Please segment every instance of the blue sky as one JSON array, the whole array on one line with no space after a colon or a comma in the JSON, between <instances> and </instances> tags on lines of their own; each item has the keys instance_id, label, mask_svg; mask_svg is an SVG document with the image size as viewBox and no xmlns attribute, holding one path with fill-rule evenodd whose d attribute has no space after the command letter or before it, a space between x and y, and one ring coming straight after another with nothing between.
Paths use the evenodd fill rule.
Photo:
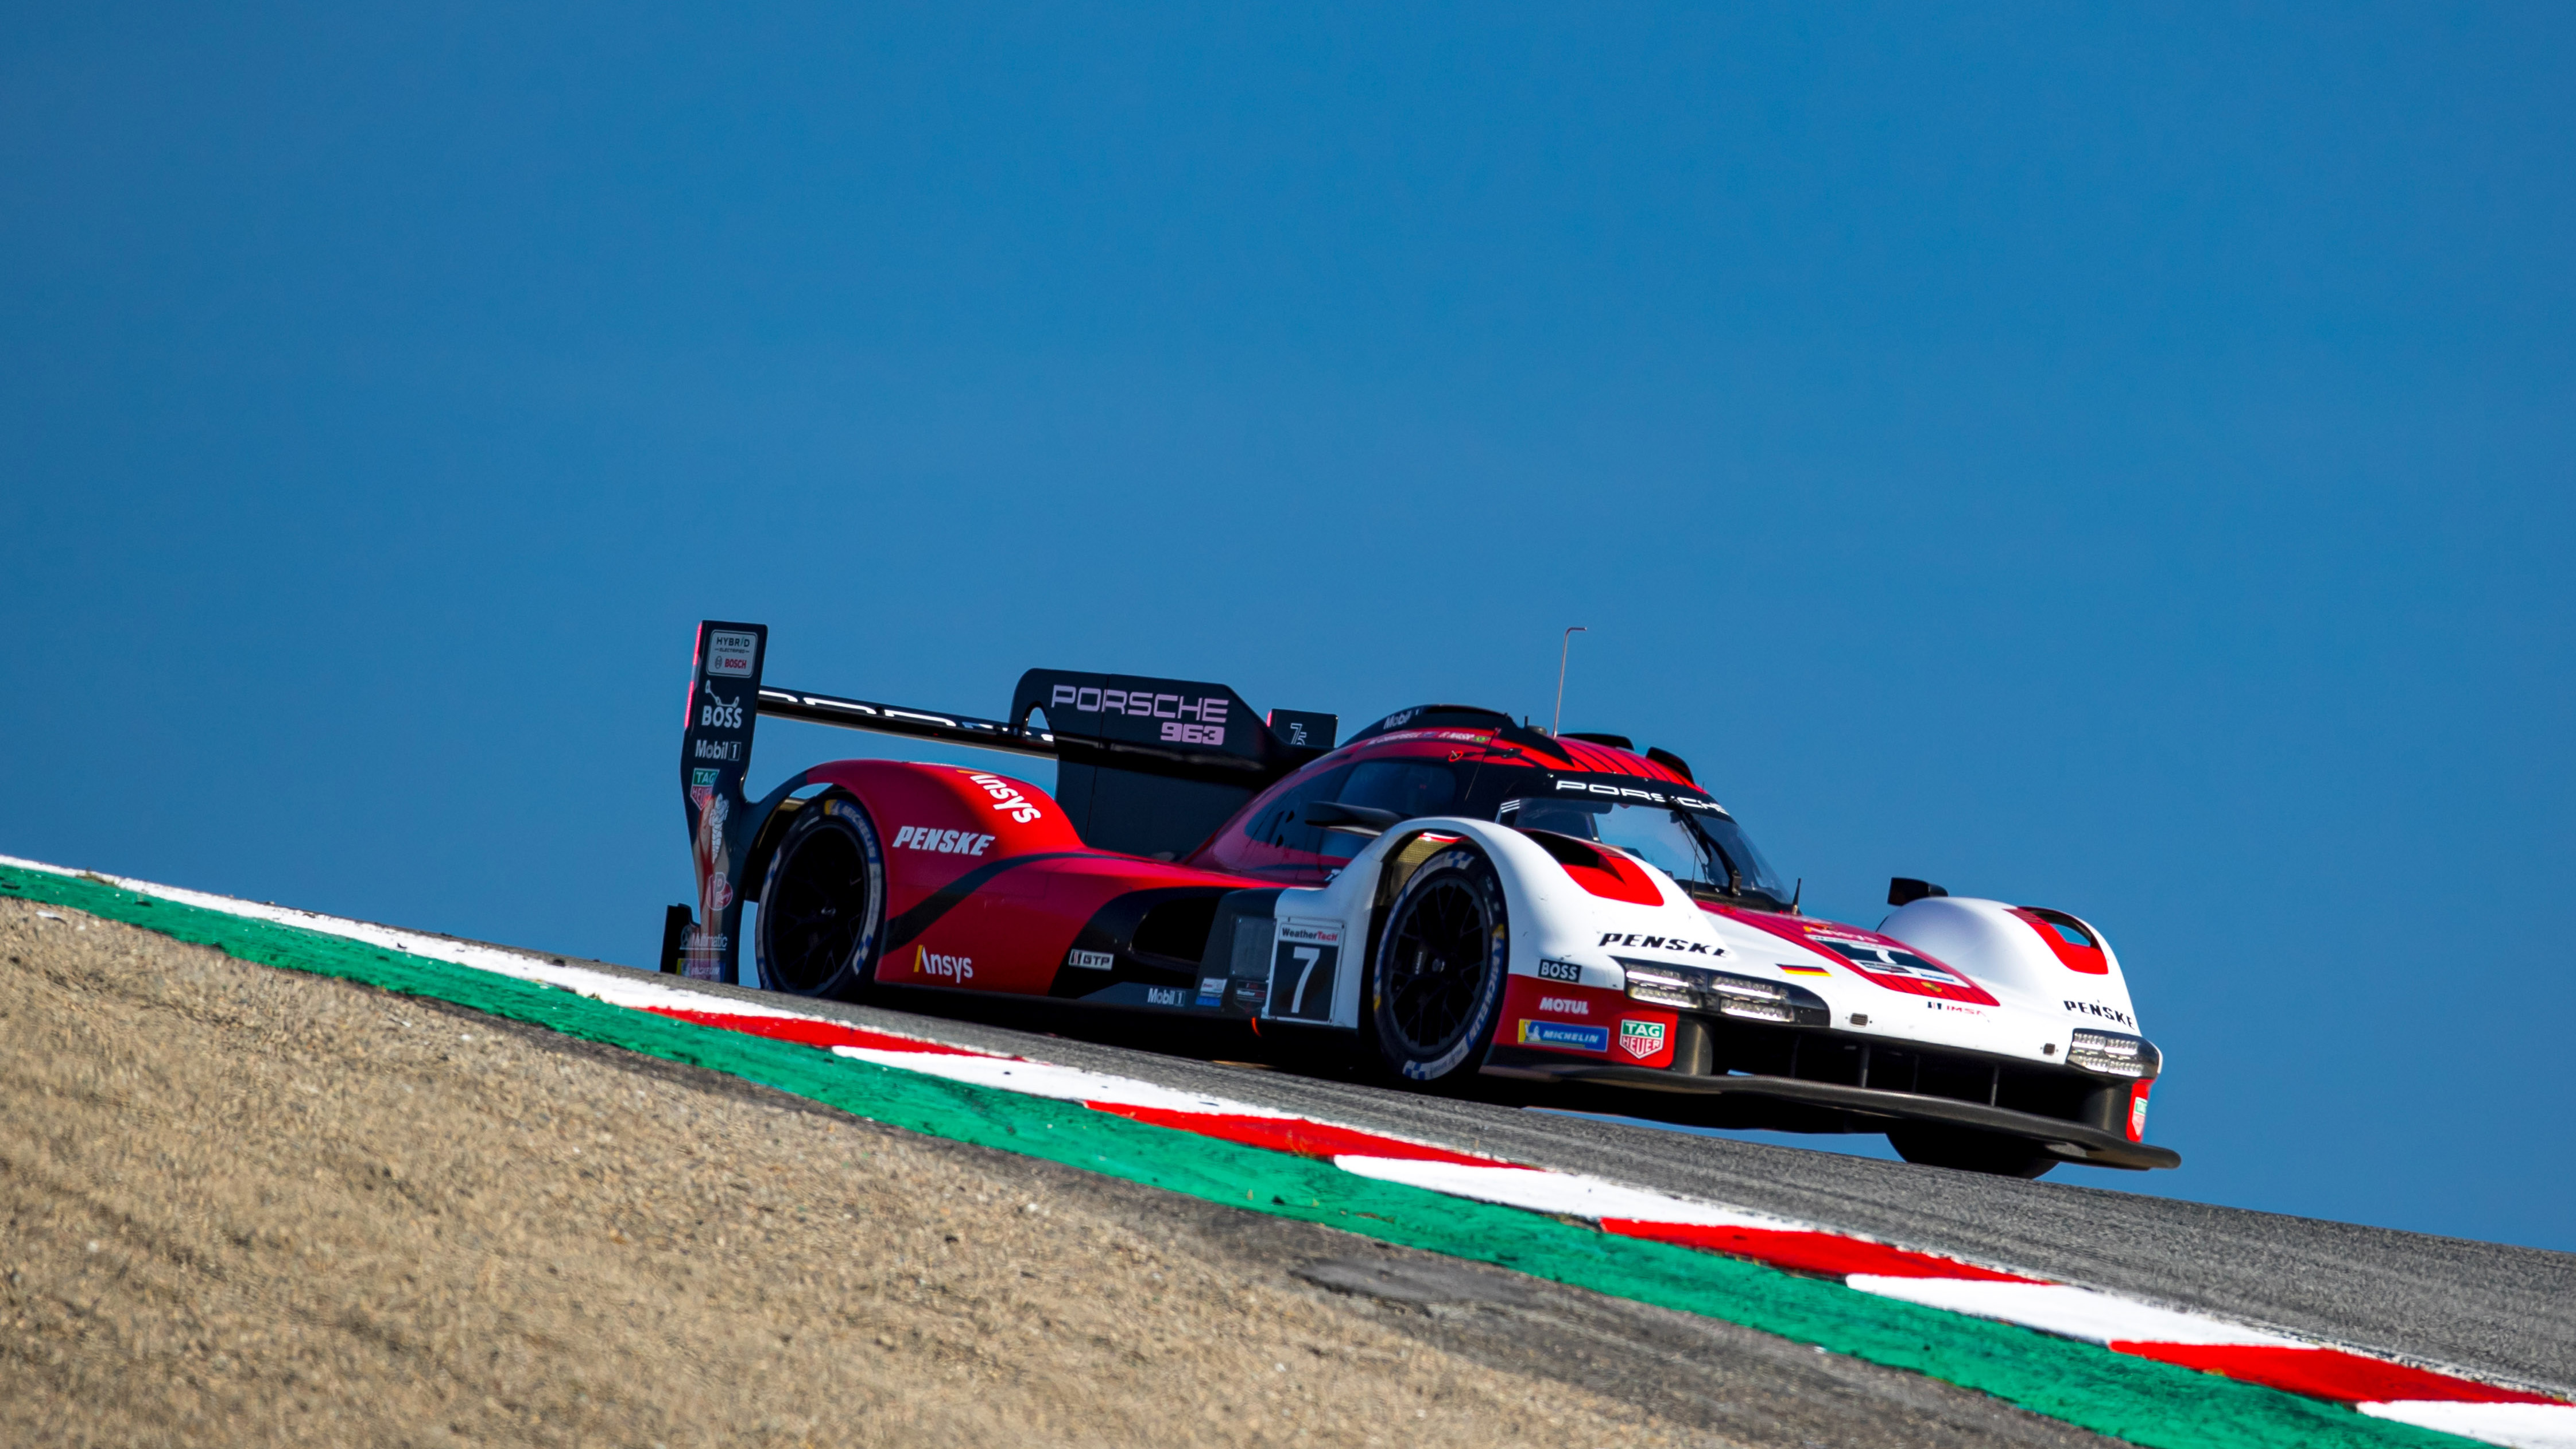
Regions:
<instances>
[{"instance_id":1,"label":"blue sky","mask_svg":"<svg viewBox=\"0 0 2576 1449\"><path fill-rule=\"evenodd\" d=\"M2576 1250L2563 1072L2576 972L2563 931L2576 855L2569 547L2576 538L2576 20L2564 7L2124 8L1429 9L550 9L461 5L426 11L65 7L18 14L0 50L0 587L22 683L0 851L612 959L645 960L688 876L671 759L696 619L768 622L778 682L987 713L1032 664L1223 680L1257 704L1375 714L1437 698L1545 715L1562 626L1578 623L1566 727L1622 731L1687 755L1821 911L1873 923L1889 874L2080 912L2110 932L2170 1065L2153 1132L2188 1158L2178 1174L2070 1180ZM769 726L756 781L868 740Z\"/></svg>"}]
</instances>

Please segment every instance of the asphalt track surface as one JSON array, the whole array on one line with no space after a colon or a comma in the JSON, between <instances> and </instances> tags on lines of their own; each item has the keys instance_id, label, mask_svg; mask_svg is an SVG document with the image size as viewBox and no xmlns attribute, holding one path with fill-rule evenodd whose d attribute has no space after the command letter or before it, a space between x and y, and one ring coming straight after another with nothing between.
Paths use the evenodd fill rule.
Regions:
<instances>
[{"instance_id":1,"label":"asphalt track surface","mask_svg":"<svg viewBox=\"0 0 2576 1449\"><path fill-rule=\"evenodd\" d=\"M1132 1078L1542 1166L1854 1230L1926 1249L2508 1382L2544 1392L2576 1396L2576 1255L2099 1190L2083 1181L2106 1170L2063 1167L2049 1180L2031 1182L1525 1110L1526 1103L1603 1111L1603 1098L1561 1098L1495 1082L1492 1101L1428 1096L1372 1084L1324 1053L1201 1020L1148 1019L1057 1003L897 991L885 1006L803 1001L800 1009L837 1020ZM651 979L717 996L784 1006L798 998L660 975ZM607 963L555 958L633 975L650 975Z\"/></svg>"}]
</instances>

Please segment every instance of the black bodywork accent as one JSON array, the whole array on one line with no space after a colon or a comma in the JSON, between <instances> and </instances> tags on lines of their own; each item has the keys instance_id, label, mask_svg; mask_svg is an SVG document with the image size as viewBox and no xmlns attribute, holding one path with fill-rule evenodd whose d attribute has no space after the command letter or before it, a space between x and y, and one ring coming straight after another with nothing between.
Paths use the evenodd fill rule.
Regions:
<instances>
[{"instance_id":1,"label":"black bodywork accent","mask_svg":"<svg viewBox=\"0 0 2576 1449\"><path fill-rule=\"evenodd\" d=\"M1891 878L1887 899L1888 905L1900 908L1917 900L1932 897L1946 897L1950 893L1941 886L1916 878Z\"/></svg>"},{"instance_id":2,"label":"black bodywork accent","mask_svg":"<svg viewBox=\"0 0 2576 1449\"><path fill-rule=\"evenodd\" d=\"M888 922L881 957L889 957L929 929L938 920L998 876L1031 863L1074 856L1080 852L1058 851L1022 854L988 862L962 874Z\"/></svg>"},{"instance_id":3,"label":"black bodywork accent","mask_svg":"<svg viewBox=\"0 0 2576 1449\"><path fill-rule=\"evenodd\" d=\"M1500 1075L1656 1091L1701 1099L1682 1114L1699 1125L1819 1133L1883 1132L1890 1120L1936 1123L1998 1133L2044 1144L2073 1144L2078 1152L2054 1151L2066 1160L2139 1170L2180 1165L2174 1152L2127 1141L2124 1128L2131 1081L2011 1058L1863 1036L1684 1012L1680 1016L1691 1050L1685 1057L1677 1040L1675 1068L1664 1070L1597 1062L1519 1047L1494 1047L1487 1068Z\"/></svg>"}]
</instances>

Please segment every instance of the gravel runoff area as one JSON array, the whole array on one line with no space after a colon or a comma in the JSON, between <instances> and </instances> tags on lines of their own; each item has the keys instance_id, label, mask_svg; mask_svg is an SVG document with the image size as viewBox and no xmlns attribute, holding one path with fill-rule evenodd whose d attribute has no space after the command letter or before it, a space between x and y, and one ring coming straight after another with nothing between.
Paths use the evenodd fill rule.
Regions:
<instances>
[{"instance_id":1,"label":"gravel runoff area","mask_svg":"<svg viewBox=\"0 0 2576 1449\"><path fill-rule=\"evenodd\" d=\"M349 984L260 967L83 914L0 901L0 1443L89 1444L1376 1444L2103 1445L2107 1442L1965 1391L1743 1330L855 1120L744 1083Z\"/></svg>"}]
</instances>

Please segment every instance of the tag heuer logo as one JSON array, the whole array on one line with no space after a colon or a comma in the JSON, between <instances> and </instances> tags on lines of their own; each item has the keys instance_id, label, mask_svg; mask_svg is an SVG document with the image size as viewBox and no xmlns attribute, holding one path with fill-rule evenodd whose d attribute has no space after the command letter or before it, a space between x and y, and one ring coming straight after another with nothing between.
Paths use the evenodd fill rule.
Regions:
<instances>
[{"instance_id":1,"label":"tag heuer logo","mask_svg":"<svg viewBox=\"0 0 2576 1449\"><path fill-rule=\"evenodd\" d=\"M1650 1058L1662 1049L1666 1034L1666 1027L1660 1022L1630 1019L1621 1022L1620 1037L1622 1049L1641 1059Z\"/></svg>"}]
</instances>

